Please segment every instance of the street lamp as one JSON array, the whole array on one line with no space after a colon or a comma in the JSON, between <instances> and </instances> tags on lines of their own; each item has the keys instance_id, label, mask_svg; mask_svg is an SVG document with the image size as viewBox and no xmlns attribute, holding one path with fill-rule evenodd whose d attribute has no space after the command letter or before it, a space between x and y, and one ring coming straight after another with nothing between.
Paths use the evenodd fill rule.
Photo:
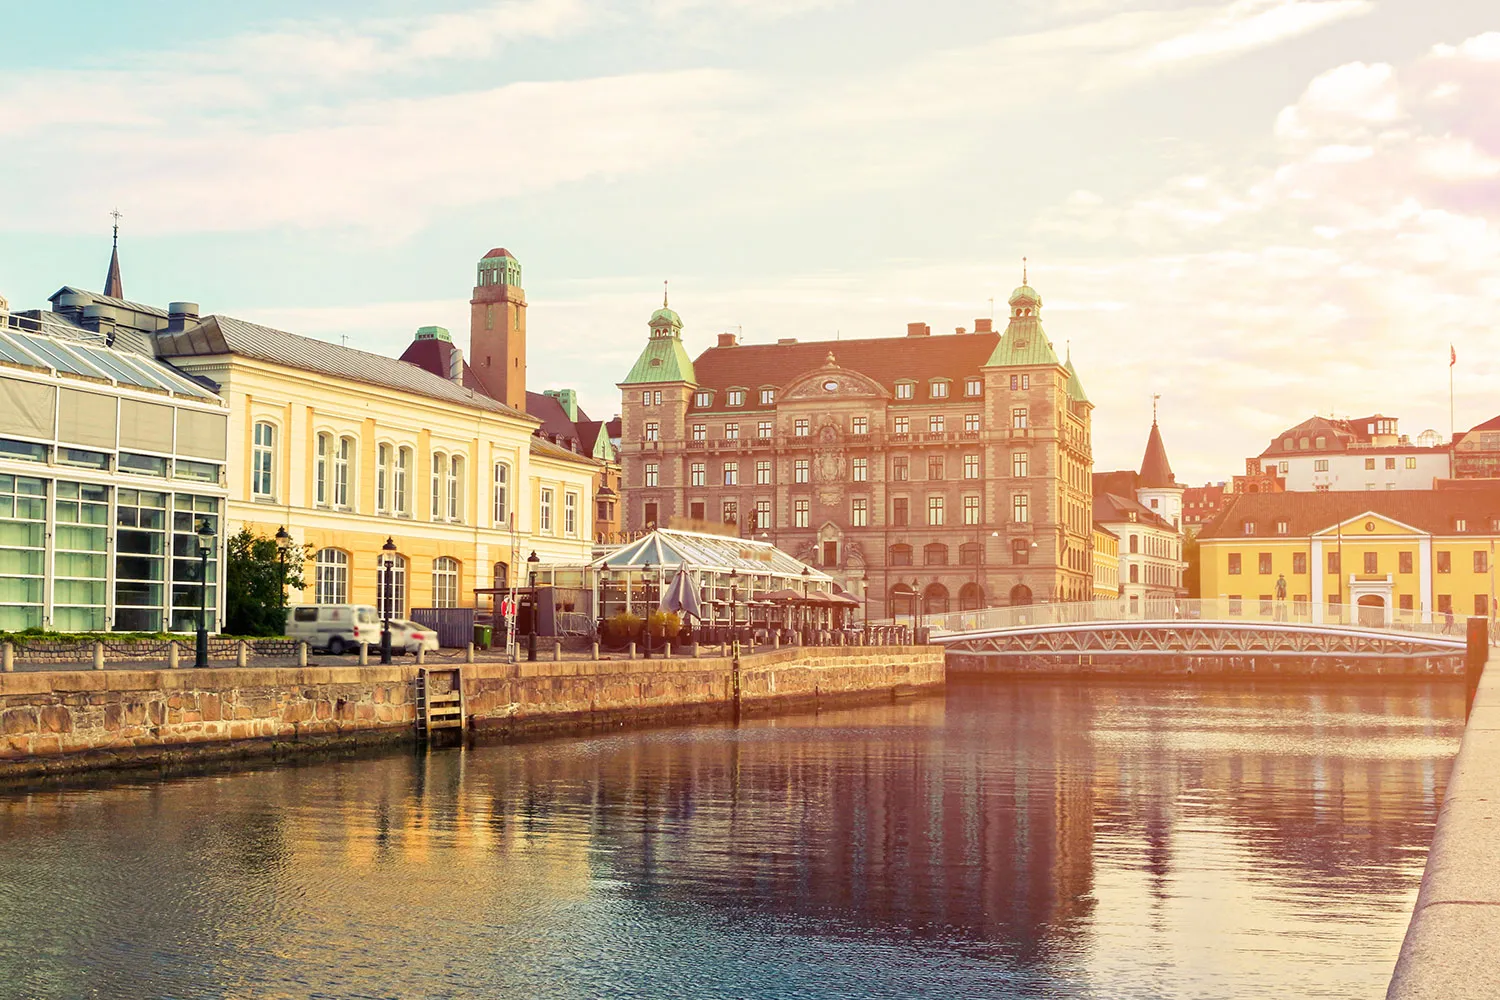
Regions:
<instances>
[{"instance_id":1,"label":"street lamp","mask_svg":"<svg viewBox=\"0 0 1500 1000\"><path fill-rule=\"evenodd\" d=\"M384 599L380 602L383 621L380 652L380 663L389 665L392 661L391 613L394 594L394 578L395 556L398 549L389 535L382 547L382 570L384 574Z\"/></svg>"},{"instance_id":2,"label":"street lamp","mask_svg":"<svg viewBox=\"0 0 1500 1000\"><path fill-rule=\"evenodd\" d=\"M730 630L731 638L735 637L737 625L736 602L737 604L737 569L732 568L729 575L730 583Z\"/></svg>"},{"instance_id":3,"label":"street lamp","mask_svg":"<svg viewBox=\"0 0 1500 1000\"><path fill-rule=\"evenodd\" d=\"M293 539L284 526L280 526L274 537L277 546L280 571L281 590L283 607L287 604L287 599L286 582L287 584L286 565L287 557L292 545Z\"/></svg>"},{"instance_id":4,"label":"street lamp","mask_svg":"<svg viewBox=\"0 0 1500 1000\"><path fill-rule=\"evenodd\" d=\"M643 634L644 658L648 660L651 658L652 639L651 628L651 617L653 610L653 606L650 577L653 565L648 559L642 566L643 599L645 603L645 610Z\"/></svg>"},{"instance_id":5,"label":"street lamp","mask_svg":"<svg viewBox=\"0 0 1500 1000\"><path fill-rule=\"evenodd\" d=\"M200 558L200 601L195 653L195 667L205 669L208 665L208 637L206 607L207 597L207 565L208 557L215 544L215 535L206 518L203 518L196 532L198 553Z\"/></svg>"},{"instance_id":6,"label":"street lamp","mask_svg":"<svg viewBox=\"0 0 1500 1000\"><path fill-rule=\"evenodd\" d=\"M805 600L808 596L810 588L810 569L805 565L802 571L803 593L804 600L802 620L802 641L804 645L809 644L810 635L807 622L810 613L808 609L809 607Z\"/></svg>"},{"instance_id":7,"label":"street lamp","mask_svg":"<svg viewBox=\"0 0 1500 1000\"><path fill-rule=\"evenodd\" d=\"M537 661L537 621L539 606L536 593L536 582L537 566L541 560L534 549L527 558L529 584L531 591L531 608L528 639L528 661Z\"/></svg>"}]
</instances>

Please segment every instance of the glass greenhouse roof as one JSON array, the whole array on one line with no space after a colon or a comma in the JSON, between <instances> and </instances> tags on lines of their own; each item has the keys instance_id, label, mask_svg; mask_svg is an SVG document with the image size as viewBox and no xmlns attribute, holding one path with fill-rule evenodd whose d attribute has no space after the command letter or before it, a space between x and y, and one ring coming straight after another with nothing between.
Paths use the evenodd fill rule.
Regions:
<instances>
[{"instance_id":1,"label":"glass greenhouse roof","mask_svg":"<svg viewBox=\"0 0 1500 1000\"><path fill-rule=\"evenodd\" d=\"M590 565L597 570L607 564L610 570L637 569L648 564L670 570L686 562L691 570L775 576L823 584L833 582L831 577L791 556L768 542L672 529L660 529L624 545L593 561Z\"/></svg>"}]
</instances>

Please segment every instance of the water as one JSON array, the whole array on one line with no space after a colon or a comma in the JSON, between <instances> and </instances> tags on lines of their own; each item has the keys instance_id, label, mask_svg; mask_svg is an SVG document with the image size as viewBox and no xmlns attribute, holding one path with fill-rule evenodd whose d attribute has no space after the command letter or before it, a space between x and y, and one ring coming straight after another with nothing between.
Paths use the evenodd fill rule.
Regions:
<instances>
[{"instance_id":1,"label":"water","mask_svg":"<svg viewBox=\"0 0 1500 1000\"><path fill-rule=\"evenodd\" d=\"M1380 997L1401 942L1460 725L1463 692L1456 685L1334 688L1028 682L955 685L944 696L796 717L417 755L401 753L216 775L0 796L0 997L513 997L566 998L1129 997Z\"/></svg>"}]
</instances>

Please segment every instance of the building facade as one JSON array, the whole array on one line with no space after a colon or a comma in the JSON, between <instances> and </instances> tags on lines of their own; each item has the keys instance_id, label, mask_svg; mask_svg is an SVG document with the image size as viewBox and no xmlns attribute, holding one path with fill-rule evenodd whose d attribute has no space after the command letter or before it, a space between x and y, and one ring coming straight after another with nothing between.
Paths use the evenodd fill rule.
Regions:
<instances>
[{"instance_id":1,"label":"building facade","mask_svg":"<svg viewBox=\"0 0 1500 1000\"><path fill-rule=\"evenodd\" d=\"M1397 419L1377 414L1368 418L1340 419L1313 417L1279 434L1259 457L1261 471L1284 479L1286 491L1309 492L1431 489L1435 480L1450 477L1450 453L1446 447L1417 445L1397 431Z\"/></svg>"},{"instance_id":2,"label":"building facade","mask_svg":"<svg viewBox=\"0 0 1500 1000\"><path fill-rule=\"evenodd\" d=\"M1122 595L1119 585L1119 537L1106 527L1096 523L1092 526L1093 544L1093 599L1097 601L1102 600L1115 600Z\"/></svg>"},{"instance_id":3,"label":"building facade","mask_svg":"<svg viewBox=\"0 0 1500 1000\"><path fill-rule=\"evenodd\" d=\"M1490 478L1500 478L1500 415L1474 427L1457 438L1453 446L1453 477L1463 479Z\"/></svg>"},{"instance_id":4,"label":"building facade","mask_svg":"<svg viewBox=\"0 0 1500 1000\"><path fill-rule=\"evenodd\" d=\"M1199 535L1203 596L1227 600L1232 610L1256 601L1256 611L1265 611L1277 597L1277 581L1283 579L1290 612L1315 622L1370 619L1382 621L1428 614L1493 615L1495 543L1500 537L1500 488L1464 490L1378 491L1373 495L1358 493L1241 495Z\"/></svg>"},{"instance_id":5,"label":"building facade","mask_svg":"<svg viewBox=\"0 0 1500 1000\"><path fill-rule=\"evenodd\" d=\"M1093 480L1092 520L1118 537L1118 591L1128 614L1168 612L1186 594L1183 578L1186 565L1183 559L1185 487L1175 480L1157 421L1154 417L1139 472L1128 470L1095 474Z\"/></svg>"},{"instance_id":6,"label":"building facade","mask_svg":"<svg viewBox=\"0 0 1500 1000\"><path fill-rule=\"evenodd\" d=\"M747 345L724 333L716 346L691 359L681 341L682 319L666 305L652 315L647 345L622 383L621 450L627 531L662 526L732 525L742 536L766 539L827 572L866 603L870 617L1088 598L1092 594L1091 469L1091 405L1070 359L1059 360L1040 323L1041 297L1025 284L1009 297L1010 318L1003 334L978 319L974 332L934 337L926 324L909 324L906 338Z\"/></svg>"}]
</instances>

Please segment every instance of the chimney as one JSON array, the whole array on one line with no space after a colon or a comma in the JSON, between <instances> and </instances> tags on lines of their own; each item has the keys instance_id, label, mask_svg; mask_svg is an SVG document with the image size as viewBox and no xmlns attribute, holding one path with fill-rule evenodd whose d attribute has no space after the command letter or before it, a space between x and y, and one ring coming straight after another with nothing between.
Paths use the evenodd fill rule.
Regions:
<instances>
[{"instance_id":1,"label":"chimney","mask_svg":"<svg viewBox=\"0 0 1500 1000\"><path fill-rule=\"evenodd\" d=\"M575 389L554 389L544 390L544 395L555 399L571 421L577 421L578 417L577 394Z\"/></svg>"},{"instance_id":2,"label":"chimney","mask_svg":"<svg viewBox=\"0 0 1500 1000\"><path fill-rule=\"evenodd\" d=\"M103 304L91 304L84 307L82 312L83 324L86 328L105 335L107 343L112 343L116 318L115 310L110 306Z\"/></svg>"},{"instance_id":3,"label":"chimney","mask_svg":"<svg viewBox=\"0 0 1500 1000\"><path fill-rule=\"evenodd\" d=\"M989 318L979 318L974 321L974 333L988 333L993 332L993 320Z\"/></svg>"},{"instance_id":4,"label":"chimney","mask_svg":"<svg viewBox=\"0 0 1500 1000\"><path fill-rule=\"evenodd\" d=\"M462 350L456 345L451 345L448 354L448 368L447 375L448 379L458 385L462 386L464 379L464 356Z\"/></svg>"},{"instance_id":5,"label":"chimney","mask_svg":"<svg viewBox=\"0 0 1500 1000\"><path fill-rule=\"evenodd\" d=\"M779 338L777 342L779 345L794 344L798 343L797 338Z\"/></svg>"},{"instance_id":6,"label":"chimney","mask_svg":"<svg viewBox=\"0 0 1500 1000\"><path fill-rule=\"evenodd\" d=\"M966 334L966 330L964 326L959 326L955 328L955 335L962 335Z\"/></svg>"},{"instance_id":7,"label":"chimney","mask_svg":"<svg viewBox=\"0 0 1500 1000\"><path fill-rule=\"evenodd\" d=\"M200 307L198 303L181 301L168 303L168 332L180 332L184 330L190 320L196 320L199 316Z\"/></svg>"},{"instance_id":8,"label":"chimney","mask_svg":"<svg viewBox=\"0 0 1500 1000\"><path fill-rule=\"evenodd\" d=\"M717 346L722 347L730 347L737 346L737 339L736 334L729 332L719 333Z\"/></svg>"},{"instance_id":9,"label":"chimney","mask_svg":"<svg viewBox=\"0 0 1500 1000\"><path fill-rule=\"evenodd\" d=\"M907 323L907 337L922 336L930 336L930 326L921 322Z\"/></svg>"}]
</instances>

